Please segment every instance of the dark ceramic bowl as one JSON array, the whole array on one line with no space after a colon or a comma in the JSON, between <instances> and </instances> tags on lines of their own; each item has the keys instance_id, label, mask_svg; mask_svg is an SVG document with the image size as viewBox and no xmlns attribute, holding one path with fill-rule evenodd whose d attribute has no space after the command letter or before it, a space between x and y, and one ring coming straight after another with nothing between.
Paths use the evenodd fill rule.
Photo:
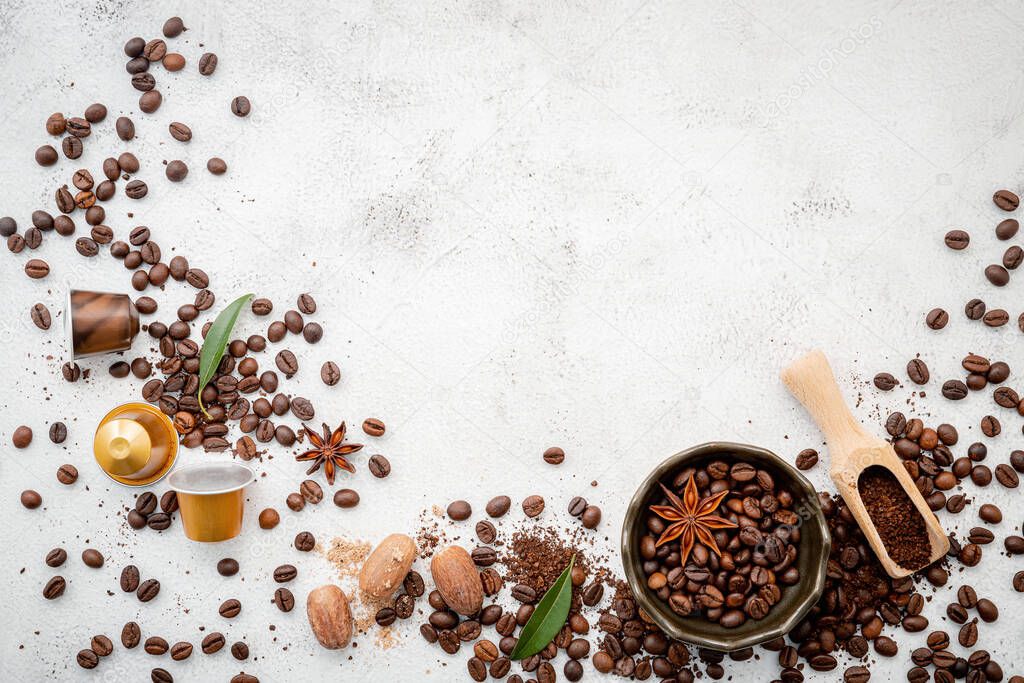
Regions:
<instances>
[{"instance_id":1,"label":"dark ceramic bowl","mask_svg":"<svg viewBox=\"0 0 1024 683\"><path fill-rule=\"evenodd\" d=\"M636 491L627 509L622 531L621 548L626 578L640 606L667 635L675 639L720 651L732 651L756 645L786 634L800 622L822 594L831 544L827 523L820 507L815 489L802 474L772 452L755 446L724 442L713 442L692 447L668 458L655 468ZM739 627L730 629L709 621L701 616L680 617L648 587L639 551L639 540L646 531L645 518L647 509L661 493L657 483L670 479L682 469L723 458L747 462L770 473L780 487L788 489L795 497L794 508L801 520L797 563L801 578L798 584L784 588L783 596L764 619L747 621Z\"/></svg>"}]
</instances>

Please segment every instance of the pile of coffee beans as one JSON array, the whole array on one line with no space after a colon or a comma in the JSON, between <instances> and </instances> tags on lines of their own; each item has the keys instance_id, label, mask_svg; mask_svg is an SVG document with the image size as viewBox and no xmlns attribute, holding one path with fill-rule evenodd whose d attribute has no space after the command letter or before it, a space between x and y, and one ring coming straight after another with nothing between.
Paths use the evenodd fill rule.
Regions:
<instances>
[{"instance_id":1,"label":"pile of coffee beans","mask_svg":"<svg viewBox=\"0 0 1024 683\"><path fill-rule=\"evenodd\" d=\"M837 655L840 651L861 662L847 669L846 680L864 681L865 661L871 649L881 657L893 657L899 652L896 641L882 633L885 628L902 624L906 631L919 631L927 628L928 622L921 614L926 601L923 595L914 591L914 580L909 577L897 580L891 579L881 566L844 501L837 496L819 493L819 502L829 524L832 540L825 586L822 596L807 616L787 635L795 647L779 639L764 647L779 651L780 677L784 681L799 681L804 679L797 666L802 658L814 671L832 671L839 666ZM938 565L943 584L948 574Z\"/></svg>"},{"instance_id":2,"label":"pile of coffee beans","mask_svg":"<svg viewBox=\"0 0 1024 683\"><path fill-rule=\"evenodd\" d=\"M145 491L136 498L134 506L127 511L126 520L129 526L136 531L148 528L158 532L170 528L174 518L174 513L178 511L177 493L171 490L165 492L158 498L153 492Z\"/></svg>"},{"instance_id":3,"label":"pile of coffee beans","mask_svg":"<svg viewBox=\"0 0 1024 683\"><path fill-rule=\"evenodd\" d=\"M391 598L389 604L380 608L376 613L374 619L379 626L389 626L397 620L406 620L413 616L416 608L416 600L425 594L425 585L422 575L415 570L410 570L403 580L402 589L399 593ZM439 593L435 597L436 590L431 593L431 605L438 601Z\"/></svg>"},{"instance_id":4,"label":"pile of coffee beans","mask_svg":"<svg viewBox=\"0 0 1024 683\"><path fill-rule=\"evenodd\" d=\"M591 653L591 644L586 638L592 626L580 610L598 605L604 596L603 578L607 570L595 570L583 549L584 539L567 542L563 530L547 527L532 527L515 531L506 542L501 539L499 526L512 507L512 498L500 494L485 505L487 518L476 521L475 532L480 544L469 553L479 573L484 596L496 601L507 586L518 607L513 611L507 611L495 602L483 606L478 613L464 618L449 607L436 589L428 594L428 601L433 610L419 629L423 638L450 655L460 652L464 643L472 643L472 654L467 663L467 670L472 680L483 681L490 677L514 683L523 683L523 675L510 673L514 662L509 657L518 642L516 635L532 616L538 602L575 556L571 577L572 597L570 612L558 635L540 652L519 662L522 671L532 676L531 680L553 683L559 677L552 662L562 651L569 657L561 669L567 681L579 681L584 673L583 662ZM600 509L575 496L567 509L572 516L581 517L585 528L595 528L600 520ZM448 506L447 515L456 524L472 518L472 505L459 499ZM527 520L537 517L545 506L542 496L532 495L523 500L522 508ZM399 616L397 604L382 610L384 622L391 623ZM484 631L491 626L497 634L488 638ZM406 584L405 593L412 593Z\"/></svg>"},{"instance_id":5,"label":"pile of coffee beans","mask_svg":"<svg viewBox=\"0 0 1024 683\"><path fill-rule=\"evenodd\" d=\"M312 420L316 414L313 404L303 397L291 397L279 391L279 371L289 378L298 372L298 360L292 351L283 348L274 358L277 371L270 369L261 370L256 354L265 353L269 343L281 342L287 333L300 334L314 343L322 337L322 329L318 323L305 321L299 310L289 310L284 317L287 322L270 323L267 337L257 334L230 342L214 376L205 387L199 387L199 355L202 345L191 339L194 328L192 323L200 314L213 306L215 296L206 286L210 283L204 273L196 274L181 256L171 260L171 276L187 278L191 272L194 285L203 287L193 303L178 307L176 320L169 325L154 321L147 325L148 334L157 340L161 359L155 366L164 374L164 379L149 379L142 389L142 397L172 418L184 447L202 447L209 452L221 452L230 449L228 421L237 422L241 431L254 436L256 441L266 443L273 440L285 447L292 447L297 439L296 431L288 425L273 423L272 416L283 417L290 412L300 423ZM252 438L243 436L236 444L235 454L248 461L257 455L257 448ZM308 314L316 309L315 301L308 293L298 297L298 304ZM260 315L270 313L268 309L253 302L253 311ZM203 325L201 332L204 339L212 320ZM258 397L251 401L246 396L258 393Z\"/></svg>"},{"instance_id":6,"label":"pile of coffee beans","mask_svg":"<svg viewBox=\"0 0 1024 683\"><path fill-rule=\"evenodd\" d=\"M672 523L652 511L647 514L645 521L647 532L639 539L639 550L648 588L680 616L700 615L727 628L739 627L749 619L758 620L765 618L782 597L785 587L796 585L801 578L796 563L800 538L799 517L793 508L797 501L789 490L777 485L771 473L742 461L714 460L698 467L687 467L663 484L681 499L685 498L685 488L692 478L702 502L726 492L718 506L708 512L732 523L733 529L708 528L718 548L707 547L697 536L688 557L681 557L681 539L667 541L659 545L659 540ZM659 495L650 505L671 506L668 495Z\"/></svg>"}]
</instances>

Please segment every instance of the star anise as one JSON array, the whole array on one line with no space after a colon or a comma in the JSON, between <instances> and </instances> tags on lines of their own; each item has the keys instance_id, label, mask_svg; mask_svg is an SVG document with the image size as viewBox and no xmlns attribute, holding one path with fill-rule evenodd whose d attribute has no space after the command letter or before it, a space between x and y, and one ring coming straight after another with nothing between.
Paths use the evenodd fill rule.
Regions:
<instances>
[{"instance_id":1,"label":"star anise","mask_svg":"<svg viewBox=\"0 0 1024 683\"><path fill-rule=\"evenodd\" d=\"M720 556L721 554L712 532L716 530L735 528L737 525L719 516L713 514L729 491L727 490L701 500L692 475L686 484L682 499L662 484L662 488L671 505L667 506L655 505L650 506L651 511L671 523L664 531L656 544L657 548L680 537L680 564L685 565L694 545L698 542Z\"/></svg>"},{"instance_id":2,"label":"star anise","mask_svg":"<svg viewBox=\"0 0 1024 683\"><path fill-rule=\"evenodd\" d=\"M344 421L332 432L326 423L323 424L323 437L304 424L303 428L306 433L313 448L296 456L296 461L313 461L306 474L311 474L316 471L322 466L327 480L330 485L334 485L335 473L337 467L355 473L355 468L345 457L362 449L363 444L343 443L346 435L346 425Z\"/></svg>"}]
</instances>

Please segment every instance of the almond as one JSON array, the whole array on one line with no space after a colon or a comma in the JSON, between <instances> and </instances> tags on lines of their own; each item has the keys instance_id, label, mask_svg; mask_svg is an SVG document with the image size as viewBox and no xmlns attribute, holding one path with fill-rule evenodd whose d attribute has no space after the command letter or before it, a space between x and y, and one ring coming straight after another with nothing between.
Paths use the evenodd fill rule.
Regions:
<instances>
[{"instance_id":1,"label":"almond","mask_svg":"<svg viewBox=\"0 0 1024 683\"><path fill-rule=\"evenodd\" d=\"M391 596L401 584L415 560L417 549L413 539L403 534L392 534L385 538L371 553L366 559L359 574L359 587L365 593L373 597L382 598Z\"/></svg>"},{"instance_id":2,"label":"almond","mask_svg":"<svg viewBox=\"0 0 1024 683\"><path fill-rule=\"evenodd\" d=\"M469 553L460 546L449 546L434 555L431 564L431 573L437 589L452 610L466 616L472 615L481 609L483 600L483 590L480 577Z\"/></svg>"},{"instance_id":3,"label":"almond","mask_svg":"<svg viewBox=\"0 0 1024 683\"><path fill-rule=\"evenodd\" d=\"M353 622L348 600L344 593L336 585L324 585L310 592L307 599L307 614L312 631L322 646L328 649L341 649L349 645L353 632Z\"/></svg>"}]
</instances>

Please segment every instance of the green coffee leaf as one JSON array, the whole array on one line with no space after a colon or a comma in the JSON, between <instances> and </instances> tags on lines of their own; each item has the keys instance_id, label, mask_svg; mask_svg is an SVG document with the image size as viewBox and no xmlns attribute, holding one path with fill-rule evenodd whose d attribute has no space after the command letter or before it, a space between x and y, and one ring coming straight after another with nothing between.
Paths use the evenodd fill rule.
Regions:
<instances>
[{"instance_id":1,"label":"green coffee leaf","mask_svg":"<svg viewBox=\"0 0 1024 683\"><path fill-rule=\"evenodd\" d=\"M518 641L510 656L511 660L521 660L538 653L548 645L564 626L571 606L572 590L571 574L575 559L573 554L567 567L539 601L532 615L522 630Z\"/></svg>"},{"instance_id":2,"label":"green coffee leaf","mask_svg":"<svg viewBox=\"0 0 1024 683\"><path fill-rule=\"evenodd\" d=\"M219 313L209 329L201 347L199 370L199 403L204 415L208 415L201 399L202 390L212 378L216 371L229 341L235 324L244 306L255 296L250 293L238 298Z\"/></svg>"}]
</instances>

